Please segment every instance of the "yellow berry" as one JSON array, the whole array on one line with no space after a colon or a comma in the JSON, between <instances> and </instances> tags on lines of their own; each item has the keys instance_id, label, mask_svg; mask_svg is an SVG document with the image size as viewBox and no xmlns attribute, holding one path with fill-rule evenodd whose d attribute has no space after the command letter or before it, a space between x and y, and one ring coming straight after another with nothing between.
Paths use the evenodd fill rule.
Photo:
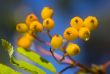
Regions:
<instances>
[{"instance_id":1,"label":"yellow berry","mask_svg":"<svg viewBox=\"0 0 110 74\"><path fill-rule=\"evenodd\" d=\"M54 20L50 18L48 18L44 20L43 23L43 27L47 30L49 31L53 29L54 25Z\"/></svg>"},{"instance_id":2,"label":"yellow berry","mask_svg":"<svg viewBox=\"0 0 110 74\"><path fill-rule=\"evenodd\" d=\"M52 37L51 42L51 46L53 49L57 49L61 47L63 43L63 39L61 35L58 35L56 34Z\"/></svg>"},{"instance_id":3,"label":"yellow berry","mask_svg":"<svg viewBox=\"0 0 110 74\"><path fill-rule=\"evenodd\" d=\"M38 21L38 19L36 15L32 13L28 15L27 16L25 21L28 26L34 21Z\"/></svg>"},{"instance_id":4,"label":"yellow berry","mask_svg":"<svg viewBox=\"0 0 110 74\"><path fill-rule=\"evenodd\" d=\"M16 29L18 32L22 32L23 33L28 31L28 26L24 23L20 23L16 25Z\"/></svg>"},{"instance_id":5,"label":"yellow berry","mask_svg":"<svg viewBox=\"0 0 110 74\"><path fill-rule=\"evenodd\" d=\"M31 31L36 32L40 32L44 29L43 28L42 24L38 21L34 21L30 24L29 28Z\"/></svg>"},{"instance_id":6,"label":"yellow berry","mask_svg":"<svg viewBox=\"0 0 110 74\"><path fill-rule=\"evenodd\" d=\"M80 48L77 44L69 43L66 49L66 53L71 56L72 56L76 55L80 53Z\"/></svg>"},{"instance_id":7,"label":"yellow berry","mask_svg":"<svg viewBox=\"0 0 110 74\"><path fill-rule=\"evenodd\" d=\"M75 17L73 17L70 22L70 25L78 30L83 26L83 22L82 18L81 18L77 16Z\"/></svg>"},{"instance_id":8,"label":"yellow berry","mask_svg":"<svg viewBox=\"0 0 110 74\"><path fill-rule=\"evenodd\" d=\"M31 45L33 40L34 40L34 39L31 35L27 33L28 34L26 34L18 39L17 42L17 46L28 49Z\"/></svg>"},{"instance_id":9,"label":"yellow berry","mask_svg":"<svg viewBox=\"0 0 110 74\"><path fill-rule=\"evenodd\" d=\"M92 16L88 16L87 19L86 17L83 23L83 27L84 26L91 30L95 30L98 26L98 21L96 17Z\"/></svg>"},{"instance_id":10,"label":"yellow berry","mask_svg":"<svg viewBox=\"0 0 110 74\"><path fill-rule=\"evenodd\" d=\"M41 12L41 15L42 19L51 18L52 18L53 14L53 9L49 7L44 7Z\"/></svg>"},{"instance_id":11,"label":"yellow berry","mask_svg":"<svg viewBox=\"0 0 110 74\"><path fill-rule=\"evenodd\" d=\"M85 41L88 41L90 37L90 30L88 28L84 27L82 27L79 31L79 38Z\"/></svg>"},{"instance_id":12,"label":"yellow berry","mask_svg":"<svg viewBox=\"0 0 110 74\"><path fill-rule=\"evenodd\" d=\"M69 41L72 41L76 39L77 37L78 39L78 32L75 28L71 27L68 27L64 32L64 38Z\"/></svg>"}]
</instances>

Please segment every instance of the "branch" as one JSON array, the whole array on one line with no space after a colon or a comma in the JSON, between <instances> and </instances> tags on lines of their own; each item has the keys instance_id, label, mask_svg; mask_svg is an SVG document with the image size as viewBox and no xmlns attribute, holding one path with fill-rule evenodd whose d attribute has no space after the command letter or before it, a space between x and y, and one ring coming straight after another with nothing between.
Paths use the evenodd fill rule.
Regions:
<instances>
[{"instance_id":1,"label":"branch","mask_svg":"<svg viewBox=\"0 0 110 74\"><path fill-rule=\"evenodd\" d=\"M94 74L94 72L90 69L82 64L78 62L77 62L69 56L67 57L70 59L67 59L67 58L62 61L62 62L67 63L73 66L76 65L74 66L79 66L81 68L85 69L86 71ZM58 61L59 60L63 57L62 56L56 53L50 54L52 53L44 49L40 46L37 45L37 48L39 48L40 53L46 55L53 56L54 54L54 59L55 57ZM38 38L35 36L34 35L35 39L36 39L42 43L46 44L44 45L50 46L50 43L42 40ZM47 30L47 34L50 39L52 38L52 37L48 31ZM64 49L65 49L67 44L68 44L68 42L67 40L63 48ZM48 43L48 44L47 45L47 43ZM65 53L65 52L64 51L64 53Z\"/></svg>"},{"instance_id":2,"label":"branch","mask_svg":"<svg viewBox=\"0 0 110 74\"><path fill-rule=\"evenodd\" d=\"M47 50L46 50L40 46L39 45L35 46L38 48L40 53L44 55L51 56L52 56L51 52ZM70 59L66 58L61 62L63 62L68 64L72 64L73 63ZM54 55L57 60L59 60L63 57L62 56L54 52Z\"/></svg>"},{"instance_id":3,"label":"branch","mask_svg":"<svg viewBox=\"0 0 110 74\"><path fill-rule=\"evenodd\" d=\"M107 62L103 64L102 65L103 68L105 69L109 67L110 67L110 61Z\"/></svg>"},{"instance_id":4,"label":"branch","mask_svg":"<svg viewBox=\"0 0 110 74\"><path fill-rule=\"evenodd\" d=\"M73 66L69 65L71 66L68 66L59 72L58 74L61 74L65 71L71 68L73 68Z\"/></svg>"}]
</instances>

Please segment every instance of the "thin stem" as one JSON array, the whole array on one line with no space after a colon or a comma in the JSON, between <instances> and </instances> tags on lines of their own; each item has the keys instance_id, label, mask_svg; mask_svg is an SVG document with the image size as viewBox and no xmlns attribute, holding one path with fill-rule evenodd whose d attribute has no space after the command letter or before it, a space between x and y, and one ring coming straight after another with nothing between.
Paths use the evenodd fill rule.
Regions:
<instances>
[{"instance_id":1,"label":"thin stem","mask_svg":"<svg viewBox=\"0 0 110 74\"><path fill-rule=\"evenodd\" d=\"M61 59L59 61L61 62L65 59L65 55L63 55Z\"/></svg>"},{"instance_id":2,"label":"thin stem","mask_svg":"<svg viewBox=\"0 0 110 74\"><path fill-rule=\"evenodd\" d=\"M94 72L90 69L84 65L78 62L77 62L69 56L68 55L69 59L71 59L73 61L73 65L75 62L75 66L79 66L79 67L84 69L88 72L90 72L94 74Z\"/></svg>"},{"instance_id":3,"label":"thin stem","mask_svg":"<svg viewBox=\"0 0 110 74\"><path fill-rule=\"evenodd\" d=\"M65 50L68 43L67 39L63 47L64 51Z\"/></svg>"},{"instance_id":4,"label":"thin stem","mask_svg":"<svg viewBox=\"0 0 110 74\"><path fill-rule=\"evenodd\" d=\"M50 47L50 51L54 59L59 63L60 63L56 58L54 55L54 54L51 48Z\"/></svg>"},{"instance_id":5,"label":"thin stem","mask_svg":"<svg viewBox=\"0 0 110 74\"><path fill-rule=\"evenodd\" d=\"M50 47L50 51L53 57L59 64L64 60L65 56L64 56L59 60L58 61L54 54L51 48Z\"/></svg>"},{"instance_id":6,"label":"thin stem","mask_svg":"<svg viewBox=\"0 0 110 74\"><path fill-rule=\"evenodd\" d=\"M58 74L61 74L70 68L74 67L70 65L71 66L68 66L59 72Z\"/></svg>"},{"instance_id":7,"label":"thin stem","mask_svg":"<svg viewBox=\"0 0 110 74\"><path fill-rule=\"evenodd\" d=\"M102 65L104 69L105 69L110 66L110 61L107 62L103 64Z\"/></svg>"},{"instance_id":8,"label":"thin stem","mask_svg":"<svg viewBox=\"0 0 110 74\"><path fill-rule=\"evenodd\" d=\"M42 43L48 46L50 46L50 43L45 41L41 39L35 35L33 34L32 36L37 40Z\"/></svg>"},{"instance_id":9,"label":"thin stem","mask_svg":"<svg viewBox=\"0 0 110 74\"><path fill-rule=\"evenodd\" d=\"M51 52L47 50L46 50L40 46L39 45L35 46L38 48L40 53L44 55L52 56ZM72 64L72 61L70 59L66 58L62 61L62 63L71 64ZM59 60L63 57L62 56L54 52L54 56Z\"/></svg>"},{"instance_id":10,"label":"thin stem","mask_svg":"<svg viewBox=\"0 0 110 74\"><path fill-rule=\"evenodd\" d=\"M47 31L47 34L50 39L53 37L51 36L49 31Z\"/></svg>"}]
</instances>

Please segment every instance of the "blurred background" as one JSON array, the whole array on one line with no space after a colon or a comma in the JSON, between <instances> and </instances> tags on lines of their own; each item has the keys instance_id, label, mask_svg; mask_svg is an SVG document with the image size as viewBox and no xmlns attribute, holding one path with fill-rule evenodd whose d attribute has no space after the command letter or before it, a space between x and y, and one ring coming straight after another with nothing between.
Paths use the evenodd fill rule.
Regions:
<instances>
[{"instance_id":1,"label":"blurred background","mask_svg":"<svg viewBox=\"0 0 110 74\"><path fill-rule=\"evenodd\" d=\"M81 52L78 56L72 57L75 59L85 65L90 66L91 64L95 64L99 65L104 63L110 60L110 0L0 0L0 38L4 38L11 42L15 47L15 39L16 39L18 34L16 32L15 27L17 23L24 22L25 20L26 15L27 15L32 12L36 14L42 23L42 20L40 14L41 11L43 7L48 6L53 8L54 10L54 14L53 18L55 21L55 27L52 31L51 33L52 35L55 33L60 34L62 35L65 28L69 26L70 19L73 17L78 16L82 17L83 19L90 15L95 16L98 18L99 22L100 25L99 25L98 29L97 29L91 33L91 37L89 41L85 42L84 42L78 39L74 42L80 45L79 46L81 47ZM24 74L28 74L28 73L18 69L13 66L9 63L9 60L7 52L1 47L1 43L0 46L0 63L3 63L8 65L24 73ZM58 65L56 62L53 58L46 56L48 57L43 57L50 61L57 67L57 71L63 70L62 69L66 66ZM71 69L67 71L63 74L72 74L77 70L75 69ZM107 69L107 74L110 74L110 68ZM52 74L52 73L45 70L47 73L48 74ZM25 58L22 59L26 60L30 62L30 61ZM37 48L33 47L33 49L37 50ZM21 57L20 55L16 55L17 57ZM39 34L43 39L42 34ZM49 47L44 47L47 49L49 49ZM15 54L17 54L16 52Z\"/></svg>"}]
</instances>

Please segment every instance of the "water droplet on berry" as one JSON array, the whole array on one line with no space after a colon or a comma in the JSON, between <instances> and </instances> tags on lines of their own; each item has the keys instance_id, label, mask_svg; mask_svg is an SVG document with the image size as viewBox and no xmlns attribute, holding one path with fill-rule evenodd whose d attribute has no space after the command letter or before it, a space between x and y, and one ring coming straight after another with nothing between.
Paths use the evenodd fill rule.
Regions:
<instances>
[{"instance_id":1,"label":"water droplet on berry","mask_svg":"<svg viewBox=\"0 0 110 74\"><path fill-rule=\"evenodd\" d=\"M89 33L85 33L84 37L84 41L88 41L90 38L90 34Z\"/></svg>"}]
</instances>

